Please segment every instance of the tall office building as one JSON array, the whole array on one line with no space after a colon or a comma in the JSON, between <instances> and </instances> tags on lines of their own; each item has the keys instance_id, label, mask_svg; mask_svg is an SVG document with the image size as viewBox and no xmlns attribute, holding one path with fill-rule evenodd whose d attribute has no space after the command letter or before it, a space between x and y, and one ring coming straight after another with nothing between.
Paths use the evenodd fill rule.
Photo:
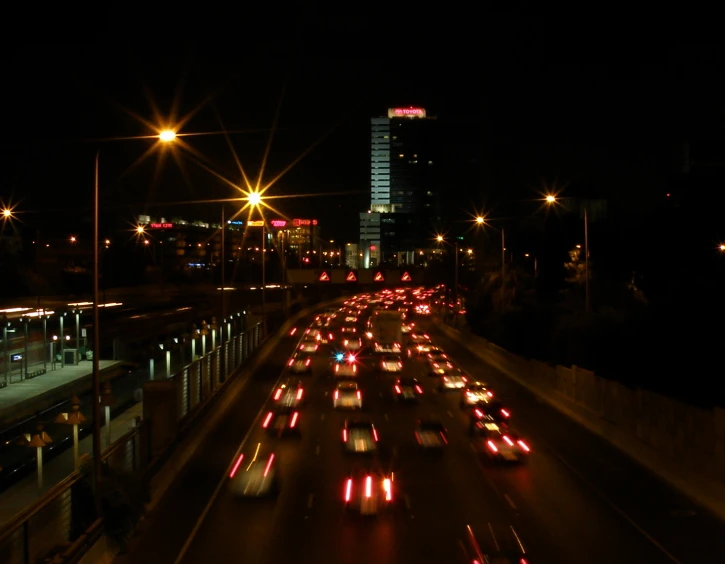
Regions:
<instances>
[{"instance_id":1,"label":"tall office building","mask_svg":"<svg viewBox=\"0 0 725 564\"><path fill-rule=\"evenodd\" d=\"M385 264L413 264L414 250L425 243L439 214L438 196L439 174L441 152L440 137L435 118L428 117L425 108L389 108L387 117L376 117L371 119L371 147L370 204L368 210L360 214L360 251L362 255L362 267L369 268Z\"/></svg>"}]
</instances>

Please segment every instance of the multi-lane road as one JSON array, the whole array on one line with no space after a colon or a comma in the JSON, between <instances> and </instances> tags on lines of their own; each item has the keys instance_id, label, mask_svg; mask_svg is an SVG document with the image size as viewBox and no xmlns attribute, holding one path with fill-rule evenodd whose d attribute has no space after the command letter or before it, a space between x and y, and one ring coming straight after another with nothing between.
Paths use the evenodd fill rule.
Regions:
<instances>
[{"instance_id":1,"label":"multi-lane road","mask_svg":"<svg viewBox=\"0 0 725 564\"><path fill-rule=\"evenodd\" d=\"M529 552L530 562L647 563L719 561L725 553L725 526L596 437L582 429L476 359L462 345L443 336L431 324L427 328L435 344L446 350L454 362L474 377L490 383L512 413L513 425L533 448L528 464L514 468L483 464L469 444L467 415L459 408L459 393L438 393L433 379L425 375L423 360L407 360L402 375L418 377L425 391L416 405L401 405L393 400L393 376L377 372L373 355L361 355L358 376L363 392L363 417L373 420L380 433L380 453L369 459L343 455L340 430L348 414L332 409L331 348L322 347L313 362L313 375L298 377L304 383L307 402L301 409L299 438L271 438L261 427L261 418L276 380L289 378L285 365L297 344L297 339L280 340L269 360L236 400L237 404L184 471L154 514L127 560L135 562L296 563L351 563L458 562L466 524L476 529L514 525ZM395 501L391 512L368 520L343 511L343 481L351 470L373 466L395 473ZM226 474L238 450L251 457L258 444L276 453L282 484L277 498L248 501L233 497ZM449 445L441 457L417 450L413 428L418 417L440 417L447 425Z\"/></svg>"}]
</instances>

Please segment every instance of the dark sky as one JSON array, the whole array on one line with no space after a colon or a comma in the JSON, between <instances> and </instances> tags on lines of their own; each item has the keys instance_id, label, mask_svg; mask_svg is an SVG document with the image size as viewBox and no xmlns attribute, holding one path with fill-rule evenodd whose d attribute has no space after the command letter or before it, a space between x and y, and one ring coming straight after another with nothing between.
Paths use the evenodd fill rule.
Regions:
<instances>
[{"instance_id":1,"label":"dark sky","mask_svg":"<svg viewBox=\"0 0 725 564\"><path fill-rule=\"evenodd\" d=\"M129 217L141 212L209 218L219 214L219 203L158 208L159 203L235 197L237 192L195 162L200 159L234 184L242 182L233 157L234 152L252 177L259 172L269 132L231 133L233 153L221 135L186 137L190 151L175 151L154 176L158 152L132 171L129 166L153 144L146 140L93 141L154 133L143 123L187 117L181 133L256 130L277 127L263 179L268 181L301 158L269 191L270 195L296 196L271 202L289 217L317 217L329 228L330 236L354 238L368 187L369 118L397 105L421 105L444 120L470 124L471 135L449 143L479 143L484 165L499 172L481 174L487 184L471 200L530 197L534 187L555 179L593 184L604 197L643 206L661 195L672 160L672 145L687 132L722 120L721 49L689 41L686 36L667 37L662 13L655 24L623 17L622 7L611 4L601 13L591 6L561 7L507 3L506 8L428 13L421 7L386 4L366 15L340 5L334 13L315 4L251 19L264 25L251 25L241 12L189 12L180 38L166 45L157 35L107 23L109 33L83 43L22 44L8 47L1 56L5 81L0 196L28 210L55 210L55 218L90 207L94 150L100 146L103 202ZM227 30L232 20L240 23L234 35Z\"/></svg>"}]
</instances>

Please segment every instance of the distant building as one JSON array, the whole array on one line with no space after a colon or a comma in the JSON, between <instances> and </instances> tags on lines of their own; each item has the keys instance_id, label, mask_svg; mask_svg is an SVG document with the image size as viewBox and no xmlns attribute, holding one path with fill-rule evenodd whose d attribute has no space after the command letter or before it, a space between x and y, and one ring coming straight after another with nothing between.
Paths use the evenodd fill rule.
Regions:
<instances>
[{"instance_id":1,"label":"distant building","mask_svg":"<svg viewBox=\"0 0 725 564\"><path fill-rule=\"evenodd\" d=\"M440 166L441 138L437 120L428 116L424 108L389 108L387 117L376 117L371 119L370 188L370 205L367 211L360 214L360 251L363 255L361 267L369 268L385 264L412 264L416 247L420 247L430 235L434 223L438 215L439 203L438 175L436 166Z\"/></svg>"}]
</instances>

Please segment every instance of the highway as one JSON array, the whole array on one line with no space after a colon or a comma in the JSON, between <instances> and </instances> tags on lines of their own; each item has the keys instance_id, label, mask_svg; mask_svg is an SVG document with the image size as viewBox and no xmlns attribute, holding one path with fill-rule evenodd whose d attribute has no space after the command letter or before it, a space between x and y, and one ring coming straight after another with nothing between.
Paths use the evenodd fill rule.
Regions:
<instances>
[{"instance_id":1,"label":"highway","mask_svg":"<svg viewBox=\"0 0 725 564\"><path fill-rule=\"evenodd\" d=\"M467 416L459 407L460 392L438 393L434 379L425 375L423 360L406 360L403 375L418 377L425 391L417 405L400 405L392 397L393 377L374 370L375 356L362 354L358 376L363 392L363 417L372 419L380 434L380 452L371 458L342 454L341 429L347 413L333 410L331 394L334 387L329 371L333 349L322 347L313 361L313 375L296 377L304 382L307 401L301 409L300 437L272 438L261 428L261 417L276 381L288 377L284 366L298 341L281 338L268 362L238 398L238 407L222 422L211 443L202 447L152 517L126 561L139 563L152 562L279 563L284 561L351 564L355 563L460 562L460 544L467 524L478 530L489 526L514 526L528 551L529 562L648 563L713 561L725 552L725 526L653 477L603 441L591 435L479 361L463 347L428 326L434 344L443 347L457 364L476 378L490 383L512 413L512 425L533 448L527 465L508 467L485 464L470 447ZM343 481L351 470L376 468L395 473L393 510L372 519L343 511ZM263 452L275 452L282 485L276 499L240 500L232 494L227 474L239 451L250 459L259 444ZM440 457L419 451L413 439L415 420L426 416L440 417L447 427L449 444Z\"/></svg>"}]
</instances>

